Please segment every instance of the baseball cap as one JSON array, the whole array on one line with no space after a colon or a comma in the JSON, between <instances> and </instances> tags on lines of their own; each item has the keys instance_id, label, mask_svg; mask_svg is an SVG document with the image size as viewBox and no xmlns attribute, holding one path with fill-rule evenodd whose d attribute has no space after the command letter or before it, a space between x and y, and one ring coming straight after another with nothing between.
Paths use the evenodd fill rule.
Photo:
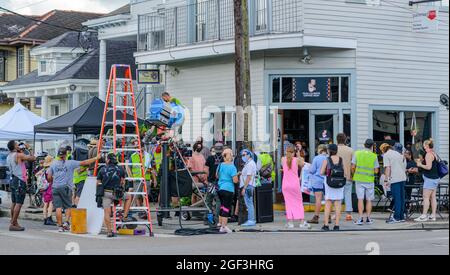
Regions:
<instances>
[{"instance_id":1,"label":"baseball cap","mask_svg":"<svg viewBox=\"0 0 450 275\"><path fill-rule=\"evenodd\" d=\"M63 147L58 149L58 154L56 155L61 156L68 154L67 153L67 149Z\"/></svg>"},{"instance_id":2,"label":"baseball cap","mask_svg":"<svg viewBox=\"0 0 450 275\"><path fill-rule=\"evenodd\" d=\"M215 144L214 148L216 152L222 152L224 150L224 146L223 143L218 142L218 143Z\"/></svg>"},{"instance_id":3,"label":"baseball cap","mask_svg":"<svg viewBox=\"0 0 450 275\"><path fill-rule=\"evenodd\" d=\"M400 143L395 143L394 148L394 150L400 153L403 153L403 145Z\"/></svg>"},{"instance_id":4,"label":"baseball cap","mask_svg":"<svg viewBox=\"0 0 450 275\"><path fill-rule=\"evenodd\" d=\"M375 143L372 139L368 139L365 141L365 145L369 147L374 145Z\"/></svg>"},{"instance_id":5,"label":"baseball cap","mask_svg":"<svg viewBox=\"0 0 450 275\"><path fill-rule=\"evenodd\" d=\"M107 156L108 160L112 162L113 163L117 163L117 158L115 154L113 153L109 153Z\"/></svg>"}]
</instances>

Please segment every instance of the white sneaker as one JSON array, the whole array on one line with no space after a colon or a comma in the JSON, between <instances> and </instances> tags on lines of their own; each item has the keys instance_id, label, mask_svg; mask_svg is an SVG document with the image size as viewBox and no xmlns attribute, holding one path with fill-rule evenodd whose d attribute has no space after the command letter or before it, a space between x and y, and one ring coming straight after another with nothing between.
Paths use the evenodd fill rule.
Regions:
<instances>
[{"instance_id":1,"label":"white sneaker","mask_svg":"<svg viewBox=\"0 0 450 275\"><path fill-rule=\"evenodd\" d=\"M224 233L229 234L233 233L233 232L230 228L226 227L221 227L220 229L220 233Z\"/></svg>"},{"instance_id":2,"label":"white sneaker","mask_svg":"<svg viewBox=\"0 0 450 275\"><path fill-rule=\"evenodd\" d=\"M299 225L300 229L308 229L308 230L312 228L311 225L306 222L305 222L303 223L302 223Z\"/></svg>"},{"instance_id":3,"label":"white sneaker","mask_svg":"<svg viewBox=\"0 0 450 275\"><path fill-rule=\"evenodd\" d=\"M437 221L436 217L430 216L429 217L429 221L436 222Z\"/></svg>"},{"instance_id":4,"label":"white sneaker","mask_svg":"<svg viewBox=\"0 0 450 275\"><path fill-rule=\"evenodd\" d=\"M427 215L423 215L418 218L414 220L417 222L425 222L429 221L429 217Z\"/></svg>"},{"instance_id":5,"label":"white sneaker","mask_svg":"<svg viewBox=\"0 0 450 275\"><path fill-rule=\"evenodd\" d=\"M287 223L286 226L286 228L291 229L295 228L295 225L292 223Z\"/></svg>"}]
</instances>

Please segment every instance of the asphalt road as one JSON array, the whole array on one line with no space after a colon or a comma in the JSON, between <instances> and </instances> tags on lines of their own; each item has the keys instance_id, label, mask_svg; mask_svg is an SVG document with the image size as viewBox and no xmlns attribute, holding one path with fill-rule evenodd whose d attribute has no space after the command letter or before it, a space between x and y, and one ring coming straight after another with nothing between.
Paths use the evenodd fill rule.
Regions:
<instances>
[{"instance_id":1,"label":"asphalt road","mask_svg":"<svg viewBox=\"0 0 450 275\"><path fill-rule=\"evenodd\" d=\"M384 255L408 254L434 254L449 255L449 230L431 231L370 232L312 233L237 233L229 235L210 235L191 237L180 237L169 234L163 235L158 235L154 238L145 237L121 237L111 240L101 236L76 236L64 233L59 233L53 228L44 227L40 222L25 221L21 223L28 229L24 232L16 233L7 231L10 220L0 217L0 254L62 254L79 253L83 255L100 254L151 254L164 255L168 254L183 255L201 254L216 255L275 255L322 254L338 255L355 254L368 255L370 251Z\"/></svg>"}]
</instances>

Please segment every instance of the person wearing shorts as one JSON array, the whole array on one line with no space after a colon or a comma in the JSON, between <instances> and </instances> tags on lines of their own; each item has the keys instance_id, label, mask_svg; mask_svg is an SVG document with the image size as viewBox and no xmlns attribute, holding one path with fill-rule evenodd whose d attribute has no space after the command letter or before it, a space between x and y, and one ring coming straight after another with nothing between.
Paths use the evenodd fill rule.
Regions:
<instances>
[{"instance_id":1,"label":"person wearing shorts","mask_svg":"<svg viewBox=\"0 0 450 275\"><path fill-rule=\"evenodd\" d=\"M366 200L366 206L365 208L367 216L366 220L366 224L373 224L372 218L370 218L372 210L372 202L375 198L375 175L378 174L380 167L377 156L373 151L375 143L372 139L367 139L364 145L365 148L356 152L352 160L352 165L353 179L356 183L355 186L358 199L358 205L359 219L354 223L358 225L364 225L364 200Z\"/></svg>"},{"instance_id":2,"label":"person wearing shorts","mask_svg":"<svg viewBox=\"0 0 450 275\"><path fill-rule=\"evenodd\" d=\"M239 182L237 169L233 162L233 155L232 150L226 149L223 153L224 162L220 164L217 170L217 174L218 180L219 190L218 194L220 199L221 204L219 216L219 224L221 233L232 233L232 230L228 226L228 220L231 216L232 212L233 203L235 188L235 183Z\"/></svg>"},{"instance_id":3,"label":"person wearing shorts","mask_svg":"<svg viewBox=\"0 0 450 275\"><path fill-rule=\"evenodd\" d=\"M96 160L100 158L100 154L98 157L79 162L80 161L67 160L67 149L63 147L58 150L58 158L54 161L52 163L48 171L47 180L53 185L53 204L56 209L56 215L58 228L60 232L65 232L70 230L70 223L72 202L73 186L73 178L74 170L79 168L81 166L88 166L92 163L96 162ZM65 224L63 221L62 210L65 208L66 220Z\"/></svg>"},{"instance_id":4,"label":"person wearing shorts","mask_svg":"<svg viewBox=\"0 0 450 275\"><path fill-rule=\"evenodd\" d=\"M26 229L19 225L18 220L22 206L24 202L26 194L26 183L28 179L27 174L27 170L25 164L26 161L35 161L36 158L33 156L24 154L16 141L12 140L8 142L7 146L10 152L7 157L7 166L12 176L12 179L10 184L12 205L11 203L11 219L10 224L9 231L23 231Z\"/></svg>"},{"instance_id":5,"label":"person wearing shorts","mask_svg":"<svg viewBox=\"0 0 450 275\"><path fill-rule=\"evenodd\" d=\"M116 199L116 195L114 194L114 190L120 186L123 186L125 183L125 170L117 165L117 157L112 153L107 155L106 166L102 167L99 172L97 176L97 185L103 187L104 193L102 201L104 212L104 223L107 229L107 234L108 238L116 237L114 233L113 234L111 218L112 208Z\"/></svg>"}]
</instances>

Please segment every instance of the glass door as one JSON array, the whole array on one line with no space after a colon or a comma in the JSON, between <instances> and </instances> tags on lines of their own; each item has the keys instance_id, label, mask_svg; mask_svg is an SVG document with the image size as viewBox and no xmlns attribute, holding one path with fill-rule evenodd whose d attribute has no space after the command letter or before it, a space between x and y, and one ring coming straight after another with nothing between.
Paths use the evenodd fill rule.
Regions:
<instances>
[{"instance_id":1,"label":"glass door","mask_svg":"<svg viewBox=\"0 0 450 275\"><path fill-rule=\"evenodd\" d=\"M309 133L310 147L308 148L311 156L317 155L317 149L320 144L328 144L336 142L336 138L338 133L339 125L339 111L318 110L316 111L310 111L310 129Z\"/></svg>"}]
</instances>

